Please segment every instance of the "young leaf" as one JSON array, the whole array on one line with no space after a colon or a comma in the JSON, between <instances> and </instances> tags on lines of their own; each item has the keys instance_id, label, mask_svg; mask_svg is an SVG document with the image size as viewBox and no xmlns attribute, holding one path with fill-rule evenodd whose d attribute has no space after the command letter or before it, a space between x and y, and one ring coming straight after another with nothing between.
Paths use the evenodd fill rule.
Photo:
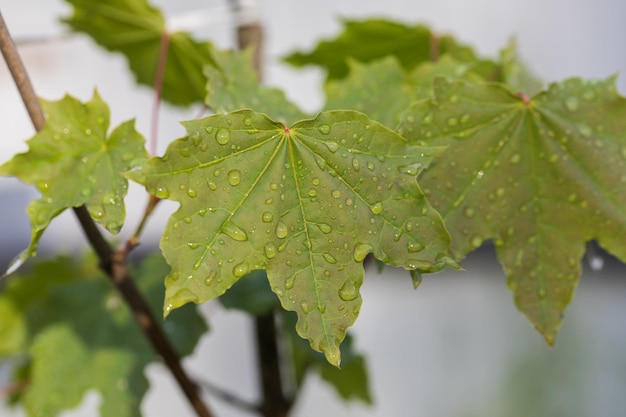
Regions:
<instances>
[{"instance_id":1,"label":"young leaf","mask_svg":"<svg viewBox=\"0 0 626 417\"><path fill-rule=\"evenodd\" d=\"M450 36L438 36L432 33L430 29L423 25L409 26L403 24L380 19L371 19L362 21L344 20L345 29L335 40L321 41L312 52L306 53L297 52L285 58L287 62L295 66L317 65L326 69L328 73L328 79L336 79L345 77L348 73L348 58L363 62L369 62L391 55L397 58L405 70L410 71L420 63L437 60L440 55L449 54L460 61L472 61L476 59L474 52L469 47L459 44Z\"/></svg>"},{"instance_id":2,"label":"young leaf","mask_svg":"<svg viewBox=\"0 0 626 417\"><path fill-rule=\"evenodd\" d=\"M406 140L360 113L347 111L322 113L314 119L301 121L288 128L258 113L244 110L225 115L217 115L184 123L189 135L170 144L164 158L151 158L143 168L146 190L155 196L181 202L180 207L169 219L160 247L174 271L166 280L166 312L190 301L198 303L218 297L249 271L265 268L273 291L277 294L284 308L298 312L298 333L309 340L313 349L323 351L331 364L339 363L339 344L358 315L361 303L359 290L363 277L362 261L369 252L390 265L435 272L452 262L445 254L449 239L438 214L427 203L414 178L439 150L407 146Z\"/></svg>"},{"instance_id":3,"label":"young leaf","mask_svg":"<svg viewBox=\"0 0 626 417\"><path fill-rule=\"evenodd\" d=\"M42 199L33 200L27 209L32 226L31 242L28 249L19 256L13 266L17 266L36 251L38 241L52 219L68 208L86 205L93 219L112 233L117 234L124 223L125 215L124 199L129 183L120 173L143 164L148 156L144 146L145 139L134 129L134 121L123 122L107 136L109 125L109 109L95 91L93 98L84 104L69 96L55 102L41 101L48 118L45 127L28 141L29 149L26 153L16 155L13 159L0 166L0 175L12 175L27 183L35 185L42 195Z\"/></svg>"},{"instance_id":4,"label":"young leaf","mask_svg":"<svg viewBox=\"0 0 626 417\"><path fill-rule=\"evenodd\" d=\"M219 113L225 113L246 108L253 109L257 112L274 115L278 120L284 123L291 123L307 116L294 104L287 99L282 91L274 88L263 87L259 82L258 77L251 64L252 50L248 49L242 53L238 53L231 51L214 51L213 56L217 66L205 66L204 73L208 81L206 88L207 92L205 102L208 107Z\"/></svg>"},{"instance_id":5,"label":"young leaf","mask_svg":"<svg viewBox=\"0 0 626 417\"><path fill-rule=\"evenodd\" d=\"M103 398L101 412L102 417L141 416L139 405L149 386L142 369L156 358L151 348L147 343L130 312L108 280L91 264L81 265L64 258L34 264L33 272L10 278L7 287L0 296L0 305L11 306L14 311L21 313L21 326L0 326L0 340L14 340L22 334L22 343L9 350L0 351L0 360L14 360L20 365L20 356L27 355L30 360L27 389L19 398L29 416L56 416L62 411L76 406L88 390L96 389ZM182 310L169 319L170 323L164 329L181 355L190 354L201 335L206 332L206 324L193 308ZM154 311L159 310L163 302L162 280L169 269L161 257L153 257L144 261L135 275L139 286L147 297Z\"/></svg>"},{"instance_id":6,"label":"young leaf","mask_svg":"<svg viewBox=\"0 0 626 417\"><path fill-rule=\"evenodd\" d=\"M450 144L449 148L420 179L425 193L442 215L452 235L453 252L458 260L488 239L493 239L517 305L549 343L553 343L562 315L574 292L580 272L580 260L585 250L585 242L595 239L610 252L626 262L626 122L626 100L616 93L613 79L595 82L572 79L550 86L548 90L532 98L514 95L499 85L473 85L440 79L436 82L434 99L416 103L408 113L399 131L415 143L434 145Z\"/></svg>"},{"instance_id":7,"label":"young leaf","mask_svg":"<svg viewBox=\"0 0 626 417\"><path fill-rule=\"evenodd\" d=\"M152 87L156 76L160 52L164 35L169 37L167 56L161 95L164 100L176 105L187 105L203 101L206 80L202 72L204 66L213 64L212 54L213 48L210 43L195 41L188 33L182 32L167 33L164 17L159 10L153 7L145 0L65 0L73 6L73 15L62 20L76 31L87 34L100 45L110 51L119 52L125 55L138 83Z\"/></svg>"}]
</instances>

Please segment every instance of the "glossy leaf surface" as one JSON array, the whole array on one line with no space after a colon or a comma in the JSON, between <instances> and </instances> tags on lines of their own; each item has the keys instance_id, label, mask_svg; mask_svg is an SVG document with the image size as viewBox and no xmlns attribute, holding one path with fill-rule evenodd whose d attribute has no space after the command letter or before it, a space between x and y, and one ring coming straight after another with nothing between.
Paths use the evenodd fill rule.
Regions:
<instances>
[{"instance_id":1,"label":"glossy leaf surface","mask_svg":"<svg viewBox=\"0 0 626 417\"><path fill-rule=\"evenodd\" d=\"M363 260L369 252L390 265L435 272L453 261L446 256L448 237L438 214L428 205L414 178L440 149L407 146L405 139L357 112L326 112L313 119L298 122L288 128L252 111L240 111L184 123L189 135L170 144L164 157L150 159L143 169L146 190L155 196L180 202L180 208L170 217L160 246L173 271L166 281L166 312L188 302L202 302L218 297L249 271L266 269L272 290L277 294L284 309L298 312L298 333L309 340L313 348L323 352L333 365L339 362L339 344L358 315L361 303L359 288L363 279Z\"/></svg>"},{"instance_id":2,"label":"glossy leaf surface","mask_svg":"<svg viewBox=\"0 0 626 417\"><path fill-rule=\"evenodd\" d=\"M96 389L102 397L100 412L103 417L129 417L141 415L140 403L148 388L148 382L144 375L144 367L157 358L125 304L107 278L100 273L93 262L76 263L64 258L36 263L32 272L11 277L6 288L0 296L0 306L9 306L20 314L20 325L0 326L0 340L21 340L8 350L3 342L0 359L14 361L17 366L23 363L22 357L28 358L27 386L20 397L28 416L56 416L62 411L77 406L87 391ZM164 329L180 355L189 355L200 337L208 328L194 308L184 308L172 315ZM161 257L153 257L143 262L136 272L135 279L155 312L160 311L163 298L162 281L169 269Z\"/></svg>"},{"instance_id":3,"label":"glossy leaf surface","mask_svg":"<svg viewBox=\"0 0 626 417\"><path fill-rule=\"evenodd\" d=\"M25 259L36 252L37 243L52 219L68 208L86 205L92 218L112 233L117 234L125 221L124 198L127 192L128 182L120 173L143 164L147 158L143 137L134 129L134 121L124 122L107 136L110 119L109 108L95 92L93 98L84 104L69 96L55 102L41 101L48 120L43 129L28 141L29 150L25 153L16 155L13 159L0 166L0 175L13 175L26 183L35 185L43 197L32 201L28 208L28 213L32 226L32 234L30 246L16 261L12 267L18 266Z\"/></svg>"},{"instance_id":4,"label":"glossy leaf surface","mask_svg":"<svg viewBox=\"0 0 626 417\"><path fill-rule=\"evenodd\" d=\"M399 132L415 143L449 145L448 150L419 178L426 194L443 216L452 236L452 246L455 256L460 259L489 239L493 239L517 305L549 343L553 343L565 309L572 297L581 271L580 262L587 242L595 238L607 251L626 261L626 122L626 100L617 94L613 79L591 82L572 79L556 84L531 99L519 96L498 85L474 85L440 79L436 83L434 99L416 103L406 115Z\"/></svg>"}]
</instances>

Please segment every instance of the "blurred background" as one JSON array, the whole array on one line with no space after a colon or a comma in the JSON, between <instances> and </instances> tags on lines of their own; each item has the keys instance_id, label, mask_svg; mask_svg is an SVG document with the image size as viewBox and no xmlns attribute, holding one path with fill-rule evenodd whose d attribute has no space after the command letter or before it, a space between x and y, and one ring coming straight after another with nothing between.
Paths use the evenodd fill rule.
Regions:
<instances>
[{"instance_id":1,"label":"blurred background","mask_svg":"<svg viewBox=\"0 0 626 417\"><path fill-rule=\"evenodd\" d=\"M426 277L420 289L414 292L407 273L389 268L379 275L374 268L368 269L362 291L364 304L353 331L356 348L367 355L374 405L369 407L357 402L345 403L315 375L310 376L292 416L436 416L471 417L584 416L623 417L626 404L626 266L603 254L588 256L581 282L554 348L550 348L516 310L491 246L487 245L462 262L466 271L449 271ZM322 105L322 73L316 69L294 70L282 63L280 57L296 49L311 49L320 38L334 36L341 30L340 18L387 17L408 23L427 23L437 32L453 34L485 56L494 57L512 35L517 38L521 55L542 79L553 82L573 75L600 79L626 70L626 3L613 0L451 0L427 1L319 0L315 2L262 0L243 2L247 15L260 20L265 30L264 73L266 83L283 88L291 99L312 113ZM152 95L150 89L136 86L122 55L106 53L84 35L68 35L59 18L69 15L69 7L61 0L0 0L0 9L16 41L39 96L55 101L67 93L88 101L95 87L112 109L112 125L133 117L144 136L149 132ZM251 322L244 314L223 310L214 302L201 306L213 328L184 365L193 373L253 401L259 395ZM227 0L161 0L152 2L166 11L171 27L190 30L200 38L212 39L219 47L234 47L234 20ZM9 260L27 246L30 233L25 207L37 192L13 179L0 178L0 267L5 268ZM23 141L33 134L32 127L3 61L0 66L0 163L27 149ZM152 386L142 406L146 417L170 415L184 417L193 415L164 367L156 363L147 370ZM41 252L75 253L86 245L71 212L55 219L41 241ZM163 152L168 142L184 134L179 121L196 117L200 108L178 109L163 105L159 129L159 153ZM161 203L143 239L142 248L156 248L164 223L175 206ZM128 216L120 241L133 229L142 212L146 196L139 187L132 187L127 198ZM79 408L65 413L64 417L95 417L100 399L96 392L88 394ZM247 415L211 397L209 403L219 417L235 417ZM0 398L0 416L23 417L22 411L5 409ZM626 93L626 77L618 79L619 90ZM0 366L0 386L7 380Z\"/></svg>"}]
</instances>

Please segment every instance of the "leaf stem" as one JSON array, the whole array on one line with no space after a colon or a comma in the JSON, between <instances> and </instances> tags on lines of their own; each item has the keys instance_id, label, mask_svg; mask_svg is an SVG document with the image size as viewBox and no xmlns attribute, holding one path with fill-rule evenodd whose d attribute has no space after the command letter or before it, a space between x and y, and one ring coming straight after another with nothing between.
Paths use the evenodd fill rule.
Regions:
<instances>
[{"instance_id":1,"label":"leaf stem","mask_svg":"<svg viewBox=\"0 0 626 417\"><path fill-rule=\"evenodd\" d=\"M150 311L148 304L133 282L129 271L127 259L127 249L123 248L114 253L113 249L105 239L90 216L86 208L83 206L73 209L91 245L96 252L100 260L100 267L106 272L118 289L133 312L136 320L151 343L154 349L158 352L173 375L194 409L198 417L212 417L211 413L199 395L198 387L193 383L182 367L178 356ZM35 129L39 132L45 125L45 115L36 95L25 68L0 12L0 48L11 73L15 81Z\"/></svg>"}]
</instances>

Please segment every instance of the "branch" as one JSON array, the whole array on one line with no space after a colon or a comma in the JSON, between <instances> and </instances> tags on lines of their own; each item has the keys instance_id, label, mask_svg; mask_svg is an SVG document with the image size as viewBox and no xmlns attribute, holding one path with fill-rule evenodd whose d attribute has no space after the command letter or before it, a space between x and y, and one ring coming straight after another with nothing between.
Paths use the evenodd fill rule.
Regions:
<instances>
[{"instance_id":1,"label":"branch","mask_svg":"<svg viewBox=\"0 0 626 417\"><path fill-rule=\"evenodd\" d=\"M200 397L198 388L191 380L182 367L179 358L152 314L145 299L139 291L132 280L128 268L125 247L115 253L103 236L83 206L73 209L91 245L99 257L101 269L106 272L118 289L133 312L135 318L154 348L163 359L199 417L213 417ZM40 131L45 123L45 115L32 86L25 68L0 12L0 48L26 107L32 122L36 130Z\"/></svg>"}]
</instances>

